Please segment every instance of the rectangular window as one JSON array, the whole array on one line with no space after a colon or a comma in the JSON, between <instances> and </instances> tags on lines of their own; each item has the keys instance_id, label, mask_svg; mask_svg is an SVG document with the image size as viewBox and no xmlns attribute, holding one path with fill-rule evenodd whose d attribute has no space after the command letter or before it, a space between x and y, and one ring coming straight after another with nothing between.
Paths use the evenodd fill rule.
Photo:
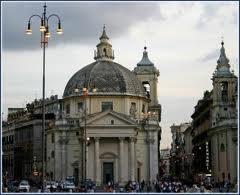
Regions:
<instances>
[{"instance_id":1,"label":"rectangular window","mask_svg":"<svg viewBox=\"0 0 240 195\"><path fill-rule=\"evenodd\" d=\"M142 113L145 113L145 105L143 103L142 108Z\"/></svg>"},{"instance_id":2,"label":"rectangular window","mask_svg":"<svg viewBox=\"0 0 240 195\"><path fill-rule=\"evenodd\" d=\"M129 111L131 116L135 117L136 109L136 103L135 102L131 102L131 104L130 111Z\"/></svg>"},{"instance_id":3,"label":"rectangular window","mask_svg":"<svg viewBox=\"0 0 240 195\"><path fill-rule=\"evenodd\" d=\"M111 110L113 110L113 102L102 102L102 111Z\"/></svg>"},{"instance_id":4,"label":"rectangular window","mask_svg":"<svg viewBox=\"0 0 240 195\"><path fill-rule=\"evenodd\" d=\"M55 141L55 137L53 132L51 136L52 142L53 144Z\"/></svg>"},{"instance_id":5,"label":"rectangular window","mask_svg":"<svg viewBox=\"0 0 240 195\"><path fill-rule=\"evenodd\" d=\"M111 125L114 125L114 120L111 120Z\"/></svg>"},{"instance_id":6,"label":"rectangular window","mask_svg":"<svg viewBox=\"0 0 240 195\"><path fill-rule=\"evenodd\" d=\"M51 157L54 158L55 156L55 152L53 150L51 153Z\"/></svg>"},{"instance_id":7,"label":"rectangular window","mask_svg":"<svg viewBox=\"0 0 240 195\"><path fill-rule=\"evenodd\" d=\"M66 114L70 114L70 104L67 104L66 107Z\"/></svg>"},{"instance_id":8,"label":"rectangular window","mask_svg":"<svg viewBox=\"0 0 240 195\"><path fill-rule=\"evenodd\" d=\"M78 112L82 112L83 110L83 102L79 102L77 106L78 108Z\"/></svg>"}]
</instances>

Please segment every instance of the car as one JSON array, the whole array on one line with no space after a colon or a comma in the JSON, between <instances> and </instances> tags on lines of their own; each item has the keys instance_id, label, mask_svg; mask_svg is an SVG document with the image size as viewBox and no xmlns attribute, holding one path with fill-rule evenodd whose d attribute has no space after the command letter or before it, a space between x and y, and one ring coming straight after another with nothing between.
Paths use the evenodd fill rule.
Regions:
<instances>
[{"instance_id":1,"label":"car","mask_svg":"<svg viewBox=\"0 0 240 195\"><path fill-rule=\"evenodd\" d=\"M25 191L29 192L30 190L30 186L28 181L26 180L22 180L19 185L18 189L20 190L18 191Z\"/></svg>"},{"instance_id":2,"label":"car","mask_svg":"<svg viewBox=\"0 0 240 195\"><path fill-rule=\"evenodd\" d=\"M94 182L90 179L85 179L82 183L82 185L86 187L87 189L91 189L96 187L96 183Z\"/></svg>"},{"instance_id":3,"label":"car","mask_svg":"<svg viewBox=\"0 0 240 195\"><path fill-rule=\"evenodd\" d=\"M75 177L72 176L68 176L66 179L66 181L71 183L75 183Z\"/></svg>"},{"instance_id":4,"label":"car","mask_svg":"<svg viewBox=\"0 0 240 195\"><path fill-rule=\"evenodd\" d=\"M63 185L63 189L66 190L75 190L76 187L75 187L74 183L70 182L65 182Z\"/></svg>"},{"instance_id":5,"label":"car","mask_svg":"<svg viewBox=\"0 0 240 195\"><path fill-rule=\"evenodd\" d=\"M20 181L13 180L9 182L8 185L8 191L11 192L16 192L18 190L19 182Z\"/></svg>"},{"instance_id":6,"label":"car","mask_svg":"<svg viewBox=\"0 0 240 195\"><path fill-rule=\"evenodd\" d=\"M119 193L124 192L125 192L125 187L123 185L119 185L117 188L117 192L121 192Z\"/></svg>"},{"instance_id":7,"label":"car","mask_svg":"<svg viewBox=\"0 0 240 195\"><path fill-rule=\"evenodd\" d=\"M57 188L57 183L54 181L46 181L46 188L49 189L51 188L52 185L53 190L56 190Z\"/></svg>"}]
</instances>

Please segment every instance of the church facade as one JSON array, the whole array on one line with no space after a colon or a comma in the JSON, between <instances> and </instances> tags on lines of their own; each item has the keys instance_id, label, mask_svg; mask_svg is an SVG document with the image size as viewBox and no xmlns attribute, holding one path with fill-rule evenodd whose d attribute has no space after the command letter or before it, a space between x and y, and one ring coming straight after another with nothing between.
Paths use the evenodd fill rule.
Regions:
<instances>
[{"instance_id":1,"label":"church facade","mask_svg":"<svg viewBox=\"0 0 240 195\"><path fill-rule=\"evenodd\" d=\"M142 59L137 65L135 69L131 71L114 61L114 51L104 28L100 40L94 55L94 62L86 66L74 74L68 82L65 88L61 105L63 111L58 114L54 124L46 130L46 171L51 179L58 181L62 180L69 176L73 176L79 182L85 179L90 179L98 185L106 184L109 180L123 184L129 181L139 181L143 180L147 181L156 179L159 167L159 147L161 136L161 128L159 124L161 120L161 106L158 102L157 87L159 72L154 65L149 59L146 46L144 50Z\"/></svg>"},{"instance_id":2,"label":"church facade","mask_svg":"<svg viewBox=\"0 0 240 195\"><path fill-rule=\"evenodd\" d=\"M219 59L217 61L217 65L212 77L213 90L209 91L205 91L203 98L199 100L192 115L192 128L191 132L193 148L192 151L193 156L192 171L196 177L202 174L207 174L212 176L214 182L220 182L229 181L234 184L237 183L237 179L238 167L237 165L238 159L238 95L237 82L238 78L230 68L229 60L226 55L223 41L222 40Z\"/></svg>"},{"instance_id":3,"label":"church facade","mask_svg":"<svg viewBox=\"0 0 240 195\"><path fill-rule=\"evenodd\" d=\"M224 181L228 180L233 183L237 183L237 175L238 171L237 167L238 157L238 116L238 96L237 81L238 79L234 72L230 71L230 67L229 60L226 55L224 46L224 42L221 43L222 46L220 50L220 56L217 62L217 66L212 78L213 83L212 100L212 127L209 132L209 136L211 139L213 163L212 167L213 175L215 181Z\"/></svg>"}]
</instances>

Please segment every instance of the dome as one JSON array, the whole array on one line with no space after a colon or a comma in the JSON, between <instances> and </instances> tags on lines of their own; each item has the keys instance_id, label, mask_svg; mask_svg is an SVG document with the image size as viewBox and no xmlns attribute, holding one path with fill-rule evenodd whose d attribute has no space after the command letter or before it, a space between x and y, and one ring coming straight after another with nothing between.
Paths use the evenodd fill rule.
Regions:
<instances>
[{"instance_id":1,"label":"dome","mask_svg":"<svg viewBox=\"0 0 240 195\"><path fill-rule=\"evenodd\" d=\"M98 95L129 95L142 96L146 97L144 88L140 82L135 74L126 68L119 64L112 61L100 60L101 61L96 61L86 66L74 74L67 84L64 91L63 97L67 97L70 96L75 95L75 89L78 88L80 95L84 86L90 90L88 94L91 94L91 89L96 88Z\"/></svg>"}]
</instances>

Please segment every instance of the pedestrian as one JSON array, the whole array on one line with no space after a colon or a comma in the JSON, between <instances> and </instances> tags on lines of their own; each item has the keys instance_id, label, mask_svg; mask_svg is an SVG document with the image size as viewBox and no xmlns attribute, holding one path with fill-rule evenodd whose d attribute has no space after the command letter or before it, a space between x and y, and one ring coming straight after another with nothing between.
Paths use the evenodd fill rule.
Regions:
<instances>
[{"instance_id":1,"label":"pedestrian","mask_svg":"<svg viewBox=\"0 0 240 195\"><path fill-rule=\"evenodd\" d=\"M53 186L51 184L50 189L51 194L53 191Z\"/></svg>"},{"instance_id":2,"label":"pedestrian","mask_svg":"<svg viewBox=\"0 0 240 195\"><path fill-rule=\"evenodd\" d=\"M204 187L203 183L201 183L200 190L200 192L204 192Z\"/></svg>"},{"instance_id":3,"label":"pedestrian","mask_svg":"<svg viewBox=\"0 0 240 195\"><path fill-rule=\"evenodd\" d=\"M147 184L147 192L150 192L150 180Z\"/></svg>"},{"instance_id":4,"label":"pedestrian","mask_svg":"<svg viewBox=\"0 0 240 195\"><path fill-rule=\"evenodd\" d=\"M142 179L141 186L142 191L144 191L145 183L144 179L143 181Z\"/></svg>"}]
</instances>

